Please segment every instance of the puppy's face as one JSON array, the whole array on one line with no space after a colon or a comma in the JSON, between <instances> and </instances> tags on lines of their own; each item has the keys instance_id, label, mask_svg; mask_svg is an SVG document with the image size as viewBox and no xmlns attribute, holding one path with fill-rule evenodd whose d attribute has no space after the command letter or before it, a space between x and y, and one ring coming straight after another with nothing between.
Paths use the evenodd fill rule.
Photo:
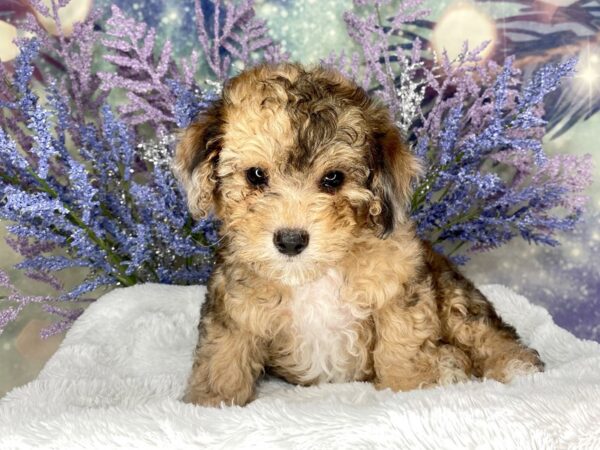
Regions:
<instances>
[{"instance_id":1,"label":"puppy's face","mask_svg":"<svg viewBox=\"0 0 600 450\"><path fill-rule=\"evenodd\" d=\"M402 220L412 178L416 171L415 161L402 143L387 111L367 97L365 92L336 72L320 68L308 72L294 64L282 64L275 66L260 66L240 74L224 86L223 98L206 111L184 132L177 149L175 168L187 191L190 210L199 218L213 211L223 224L221 230L227 250L237 261L251 266L257 273L290 285L302 284L318 277L347 254L360 233L369 232L383 238L391 232L398 221Z\"/></svg>"}]
</instances>

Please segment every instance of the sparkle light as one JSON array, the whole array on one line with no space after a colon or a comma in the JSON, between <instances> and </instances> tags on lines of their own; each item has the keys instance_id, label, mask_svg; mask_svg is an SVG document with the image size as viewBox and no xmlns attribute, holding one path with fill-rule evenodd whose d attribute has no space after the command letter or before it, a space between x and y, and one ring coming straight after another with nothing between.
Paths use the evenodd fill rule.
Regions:
<instances>
[{"instance_id":1,"label":"sparkle light","mask_svg":"<svg viewBox=\"0 0 600 450\"><path fill-rule=\"evenodd\" d=\"M282 1L269 1L264 0L256 2L255 8L259 17L269 22L270 35L281 44L284 51L289 52L292 60L302 59L303 62L309 64L318 62L332 51L347 46L347 37L342 17L343 13L352 2L331 2L312 0L297 0L292 2Z\"/></svg>"},{"instance_id":2,"label":"sparkle light","mask_svg":"<svg viewBox=\"0 0 600 450\"><path fill-rule=\"evenodd\" d=\"M600 49L598 45L592 46L588 40L587 46L580 54L580 58L576 70L577 72L574 78L576 90L580 91L581 95L586 95L590 111L596 96L600 95Z\"/></svg>"}]
</instances>

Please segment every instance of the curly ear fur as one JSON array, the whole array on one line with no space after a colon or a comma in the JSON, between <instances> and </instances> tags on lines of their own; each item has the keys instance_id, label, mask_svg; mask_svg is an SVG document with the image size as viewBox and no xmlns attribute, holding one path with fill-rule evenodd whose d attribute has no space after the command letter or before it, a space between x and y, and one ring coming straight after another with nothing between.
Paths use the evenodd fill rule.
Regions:
<instances>
[{"instance_id":1,"label":"curly ear fur","mask_svg":"<svg viewBox=\"0 0 600 450\"><path fill-rule=\"evenodd\" d=\"M214 196L217 185L217 181L215 177L215 171L221 148L223 118L222 113L222 100L217 100L209 108L201 113L183 132L178 143L173 163L173 169L176 176L182 183L187 193L188 207L193 217L202 218L209 214L214 207Z\"/></svg>"},{"instance_id":2,"label":"curly ear fur","mask_svg":"<svg viewBox=\"0 0 600 450\"><path fill-rule=\"evenodd\" d=\"M379 124L379 129L374 132L372 146L373 152L371 164L371 175L369 181L369 186L375 197L375 202L371 205L370 212L372 220L379 227L379 236L384 239L392 233L397 223L407 220L408 206L412 192L412 183L420 172L420 166L404 141L398 129L391 121L386 110L385 116Z\"/></svg>"}]
</instances>

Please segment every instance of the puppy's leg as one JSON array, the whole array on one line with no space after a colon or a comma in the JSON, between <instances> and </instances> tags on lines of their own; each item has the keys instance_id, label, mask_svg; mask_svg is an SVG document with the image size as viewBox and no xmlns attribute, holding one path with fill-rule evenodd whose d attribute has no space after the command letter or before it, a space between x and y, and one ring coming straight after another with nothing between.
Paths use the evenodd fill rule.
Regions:
<instances>
[{"instance_id":1,"label":"puppy's leg","mask_svg":"<svg viewBox=\"0 0 600 450\"><path fill-rule=\"evenodd\" d=\"M487 299L476 288L466 289L456 286L450 296L446 298L443 313L444 319L444 329L447 339L468 353L473 360L475 374L482 377L492 378L502 382L507 382L517 375L542 371L544 366L536 351L527 347L520 342L519 337L514 328L503 322Z\"/></svg>"},{"instance_id":2,"label":"puppy's leg","mask_svg":"<svg viewBox=\"0 0 600 450\"><path fill-rule=\"evenodd\" d=\"M508 382L516 375L541 371L545 368L538 353L522 344L514 328L503 322L490 303L474 285L451 266L443 257L436 255L431 267L434 271L443 333L443 339L455 345L464 351L472 358L475 375L495 379L502 382Z\"/></svg>"},{"instance_id":3,"label":"puppy's leg","mask_svg":"<svg viewBox=\"0 0 600 450\"><path fill-rule=\"evenodd\" d=\"M218 406L223 402L228 405L244 405L253 399L255 388L255 383L263 368L263 353L261 343L257 338L232 326L229 327L209 314L201 320L199 341L196 348L195 359L184 398L184 402L208 406Z\"/></svg>"},{"instance_id":4,"label":"puppy's leg","mask_svg":"<svg viewBox=\"0 0 600 450\"><path fill-rule=\"evenodd\" d=\"M395 391L402 391L431 386L437 384L445 384L468 379L470 372L470 362L468 357L460 350L450 345L440 345L440 324L434 297L429 286L417 288L411 295L411 299L408 303L400 299L393 299L385 306L374 314L377 339L373 355L376 378L375 385L378 389L390 388Z\"/></svg>"}]
</instances>

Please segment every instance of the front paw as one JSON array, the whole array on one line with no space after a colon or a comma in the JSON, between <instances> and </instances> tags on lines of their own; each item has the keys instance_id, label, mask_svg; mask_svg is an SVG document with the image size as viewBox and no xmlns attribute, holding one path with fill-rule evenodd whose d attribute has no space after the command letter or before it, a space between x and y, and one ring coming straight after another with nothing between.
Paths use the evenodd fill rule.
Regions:
<instances>
[{"instance_id":1,"label":"front paw","mask_svg":"<svg viewBox=\"0 0 600 450\"><path fill-rule=\"evenodd\" d=\"M182 399L184 403L207 407L240 406L244 406L253 399L252 395L244 395L240 393L237 395L224 396L204 389L193 388L189 387Z\"/></svg>"},{"instance_id":2,"label":"front paw","mask_svg":"<svg viewBox=\"0 0 600 450\"><path fill-rule=\"evenodd\" d=\"M188 390L183 397L182 400L185 403L191 404L199 406L212 407L220 407L226 404L226 399L220 396L195 390Z\"/></svg>"}]
</instances>

